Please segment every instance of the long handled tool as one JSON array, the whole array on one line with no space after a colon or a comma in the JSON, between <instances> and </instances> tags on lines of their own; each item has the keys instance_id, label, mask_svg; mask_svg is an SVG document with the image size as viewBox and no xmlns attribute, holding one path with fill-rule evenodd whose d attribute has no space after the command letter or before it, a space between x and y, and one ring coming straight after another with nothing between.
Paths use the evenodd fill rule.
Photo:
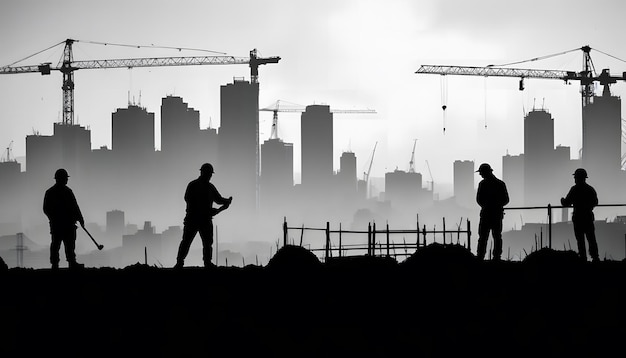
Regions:
<instances>
[{"instance_id":1,"label":"long handled tool","mask_svg":"<svg viewBox=\"0 0 626 358\"><path fill-rule=\"evenodd\" d=\"M84 231L85 231L97 247L99 251L103 249L103 245L97 243L96 241L86 228L83 226Z\"/></svg>"}]
</instances>

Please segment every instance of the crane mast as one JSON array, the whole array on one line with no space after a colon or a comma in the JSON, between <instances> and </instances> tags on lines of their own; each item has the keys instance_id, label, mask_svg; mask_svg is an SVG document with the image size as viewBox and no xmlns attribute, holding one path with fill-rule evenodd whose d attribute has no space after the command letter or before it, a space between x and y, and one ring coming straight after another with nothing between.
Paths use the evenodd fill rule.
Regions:
<instances>
[{"instance_id":1,"label":"crane mast","mask_svg":"<svg viewBox=\"0 0 626 358\"><path fill-rule=\"evenodd\" d=\"M364 174L364 180L366 187L366 197L369 197L370 193L370 191L369 178L372 167L373 162L376 149L377 145L377 141L376 140L369 163L368 169Z\"/></svg>"},{"instance_id":2,"label":"crane mast","mask_svg":"<svg viewBox=\"0 0 626 358\"><path fill-rule=\"evenodd\" d=\"M67 39L63 55L63 61L59 70L63 73L63 78L62 88L63 94L63 114L62 123L68 125L74 125L74 71L78 68L72 67L73 57L72 46L75 40Z\"/></svg>"},{"instance_id":3,"label":"crane mast","mask_svg":"<svg viewBox=\"0 0 626 358\"><path fill-rule=\"evenodd\" d=\"M98 60L74 61L72 45L79 40L67 39L64 43L63 55L58 65L54 67L49 62L36 65L0 67L0 74L39 73L43 75L48 75L53 71L60 71L63 75L62 89L63 93L63 124L74 124L74 92L75 88L74 77L74 72L80 69L103 69L172 66L207 65L248 64L251 71L251 83L258 83L258 66L280 62L281 57L272 57L264 58L258 57L256 48L250 51L249 58L229 56L206 56L172 57L136 58L124 59Z\"/></svg>"},{"instance_id":4,"label":"crane mast","mask_svg":"<svg viewBox=\"0 0 626 358\"><path fill-rule=\"evenodd\" d=\"M8 162L15 161L11 159L11 149L13 144L13 140L11 140L11 141L7 147L6 150L6 156L4 161L7 162Z\"/></svg>"},{"instance_id":5,"label":"crane mast","mask_svg":"<svg viewBox=\"0 0 626 358\"><path fill-rule=\"evenodd\" d=\"M408 172L411 173L415 173L414 159L415 155L415 150L417 139L414 140L414 145L412 151L411 158L409 162L409 167Z\"/></svg>"},{"instance_id":6,"label":"crane mast","mask_svg":"<svg viewBox=\"0 0 626 358\"><path fill-rule=\"evenodd\" d=\"M431 170L429 164L428 160L426 160L427 169L428 169L431 181L431 190L434 196L434 178L433 178Z\"/></svg>"}]
</instances>

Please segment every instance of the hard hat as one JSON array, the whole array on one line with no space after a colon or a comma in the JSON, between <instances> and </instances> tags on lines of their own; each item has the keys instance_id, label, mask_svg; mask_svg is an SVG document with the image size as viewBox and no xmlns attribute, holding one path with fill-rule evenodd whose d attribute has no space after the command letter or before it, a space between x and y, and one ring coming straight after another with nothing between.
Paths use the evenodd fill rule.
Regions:
<instances>
[{"instance_id":1,"label":"hard hat","mask_svg":"<svg viewBox=\"0 0 626 358\"><path fill-rule=\"evenodd\" d=\"M489 164L485 163L484 163L480 165L478 170L476 172L480 173L485 172L492 172L493 170Z\"/></svg>"},{"instance_id":2,"label":"hard hat","mask_svg":"<svg viewBox=\"0 0 626 358\"><path fill-rule=\"evenodd\" d=\"M201 172L208 171L210 173L214 173L214 171L213 166L209 163L205 163L201 166L200 170Z\"/></svg>"},{"instance_id":3,"label":"hard hat","mask_svg":"<svg viewBox=\"0 0 626 358\"><path fill-rule=\"evenodd\" d=\"M586 170L582 168L578 168L578 170L577 168L573 174L575 178L576 177L588 178L588 176Z\"/></svg>"},{"instance_id":4,"label":"hard hat","mask_svg":"<svg viewBox=\"0 0 626 358\"><path fill-rule=\"evenodd\" d=\"M56 179L67 178L69 177L68 173L65 169L61 168L56 171L54 177Z\"/></svg>"}]
</instances>

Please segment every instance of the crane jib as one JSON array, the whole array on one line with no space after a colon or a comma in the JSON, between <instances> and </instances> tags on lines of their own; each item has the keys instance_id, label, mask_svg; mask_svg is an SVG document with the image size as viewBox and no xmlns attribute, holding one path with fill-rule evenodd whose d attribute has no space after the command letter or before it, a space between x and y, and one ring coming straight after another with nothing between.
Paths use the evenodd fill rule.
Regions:
<instances>
[{"instance_id":1,"label":"crane jib","mask_svg":"<svg viewBox=\"0 0 626 358\"><path fill-rule=\"evenodd\" d=\"M258 83L258 66L277 63L282 59L278 56L265 58L257 57L257 49L251 50L249 58L228 56L159 57L124 59L96 60L74 61L73 57L72 44L78 40L66 39L63 56L58 64L54 67L48 62L37 65L21 66L8 65L0 68L0 74L39 73L43 75L49 75L52 70L63 72L63 124L73 124L74 110L74 87L73 72L80 69L104 69L125 68L171 66L215 65L245 64L250 66L251 78L251 83Z\"/></svg>"}]
</instances>

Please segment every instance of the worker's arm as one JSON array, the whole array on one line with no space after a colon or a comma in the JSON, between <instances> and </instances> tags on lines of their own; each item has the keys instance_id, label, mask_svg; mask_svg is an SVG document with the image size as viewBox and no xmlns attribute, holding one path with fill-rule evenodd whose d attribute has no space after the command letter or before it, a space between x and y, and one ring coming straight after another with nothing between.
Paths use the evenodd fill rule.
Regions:
<instances>
[{"instance_id":1,"label":"worker's arm","mask_svg":"<svg viewBox=\"0 0 626 358\"><path fill-rule=\"evenodd\" d=\"M44 194L43 207L43 211L45 215L49 218L50 218L51 213L50 200L48 192L46 192L45 196Z\"/></svg>"},{"instance_id":2,"label":"worker's arm","mask_svg":"<svg viewBox=\"0 0 626 358\"><path fill-rule=\"evenodd\" d=\"M84 229L85 226L84 219L76 198L72 192L73 204L75 209L76 219Z\"/></svg>"},{"instance_id":3,"label":"worker's arm","mask_svg":"<svg viewBox=\"0 0 626 358\"><path fill-rule=\"evenodd\" d=\"M561 201L561 205L564 206L568 207L572 205L572 193L573 189L572 187L564 199L562 196Z\"/></svg>"},{"instance_id":4,"label":"worker's arm","mask_svg":"<svg viewBox=\"0 0 626 358\"><path fill-rule=\"evenodd\" d=\"M506 185L503 181L502 183L503 187L503 205L501 206L506 206L510 201L510 199Z\"/></svg>"}]
</instances>

